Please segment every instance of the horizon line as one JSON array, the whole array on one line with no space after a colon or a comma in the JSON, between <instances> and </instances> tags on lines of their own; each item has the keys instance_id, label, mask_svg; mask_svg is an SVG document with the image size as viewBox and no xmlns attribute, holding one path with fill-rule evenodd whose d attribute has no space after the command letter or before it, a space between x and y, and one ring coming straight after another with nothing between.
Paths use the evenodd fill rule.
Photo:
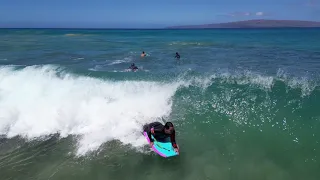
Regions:
<instances>
[{"instance_id":1,"label":"horizon line","mask_svg":"<svg viewBox=\"0 0 320 180\"><path fill-rule=\"evenodd\" d=\"M88 29L93 29L118 30L157 30L172 29L170 30L177 29L250 29L273 28L271 29L278 28L314 28L316 27L296 26L291 26L293 27L286 26L280 27L282 26L272 27L201 27L199 26L214 25L221 25L233 23L237 23L255 21L281 21L285 22L286 21L299 22L320 23L319 21L303 20L288 20L280 19L282 20L264 19L250 19L248 20L243 20L224 22L214 23L196 24L175 25L167 26L163 25L163 27L110 27L96 27L98 26L92 27L80 27L70 27L62 26L50 27L50 25L46 27L37 26L33 27L22 27L24 26L19 27L18 25L12 27L8 26L5 26L1 27L0 25L0 29L85 29L90 30ZM195 28L193 28L197 26L199 27Z\"/></svg>"},{"instance_id":2,"label":"horizon line","mask_svg":"<svg viewBox=\"0 0 320 180\"><path fill-rule=\"evenodd\" d=\"M162 28L92 28L88 27L84 28L76 27L31 27L30 28L26 27L13 27L15 28L9 27L0 27L0 30L5 30L24 29L44 29L51 30L217 30L222 29L227 30L246 29L291 29L316 29L320 28L320 27L241 27L237 28L231 27L227 27L209 28L179 28L181 27L174 28L176 27L170 28L166 27Z\"/></svg>"}]
</instances>

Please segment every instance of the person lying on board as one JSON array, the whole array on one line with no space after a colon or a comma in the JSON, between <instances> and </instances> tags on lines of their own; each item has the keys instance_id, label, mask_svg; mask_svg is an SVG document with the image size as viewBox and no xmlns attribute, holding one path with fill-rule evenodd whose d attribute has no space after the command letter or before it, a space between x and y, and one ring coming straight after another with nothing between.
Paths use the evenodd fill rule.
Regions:
<instances>
[{"instance_id":1,"label":"person lying on board","mask_svg":"<svg viewBox=\"0 0 320 180\"><path fill-rule=\"evenodd\" d=\"M168 138L170 137L170 139L175 151L178 152L178 147L176 143L175 136L175 130L173 124L174 123L168 122L164 125L162 123L158 122L154 122L149 124L148 124L143 127L143 130L147 133L150 140L150 146L152 147L154 143L154 139L152 138L151 137L151 133L156 140L156 141L163 142Z\"/></svg>"},{"instance_id":2,"label":"person lying on board","mask_svg":"<svg viewBox=\"0 0 320 180\"><path fill-rule=\"evenodd\" d=\"M134 63L133 62L129 68L130 69L133 71L136 71L138 69L137 65L136 67Z\"/></svg>"}]
</instances>

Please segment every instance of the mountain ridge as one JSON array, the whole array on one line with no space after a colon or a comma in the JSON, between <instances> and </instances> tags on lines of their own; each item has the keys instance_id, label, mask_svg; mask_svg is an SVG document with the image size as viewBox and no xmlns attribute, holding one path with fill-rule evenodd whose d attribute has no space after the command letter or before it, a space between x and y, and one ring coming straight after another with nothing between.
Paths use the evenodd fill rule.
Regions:
<instances>
[{"instance_id":1,"label":"mountain ridge","mask_svg":"<svg viewBox=\"0 0 320 180\"><path fill-rule=\"evenodd\" d=\"M170 26L165 28L168 29L206 29L225 28L286 28L290 27L305 28L316 27L320 27L320 22L313 21L293 20L274 20L260 19L256 19L254 20L249 20L237 21L222 23L203 24L201 25L192 25L174 26Z\"/></svg>"}]
</instances>

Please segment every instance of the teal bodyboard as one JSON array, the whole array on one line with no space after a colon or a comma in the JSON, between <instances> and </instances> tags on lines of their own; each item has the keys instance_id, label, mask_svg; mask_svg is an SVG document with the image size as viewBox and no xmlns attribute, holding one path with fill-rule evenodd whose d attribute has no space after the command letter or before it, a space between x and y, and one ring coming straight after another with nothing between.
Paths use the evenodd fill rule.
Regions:
<instances>
[{"instance_id":1,"label":"teal bodyboard","mask_svg":"<svg viewBox=\"0 0 320 180\"><path fill-rule=\"evenodd\" d=\"M170 141L166 142L162 142L156 141L156 139L152 136L154 135L151 135L151 139L152 137L154 141L154 145L152 147L153 150L158 154L163 157L170 157L179 155L179 153L175 152L174 148L173 147L171 142ZM146 138L149 144L150 142L150 140L146 132L143 133Z\"/></svg>"}]
</instances>

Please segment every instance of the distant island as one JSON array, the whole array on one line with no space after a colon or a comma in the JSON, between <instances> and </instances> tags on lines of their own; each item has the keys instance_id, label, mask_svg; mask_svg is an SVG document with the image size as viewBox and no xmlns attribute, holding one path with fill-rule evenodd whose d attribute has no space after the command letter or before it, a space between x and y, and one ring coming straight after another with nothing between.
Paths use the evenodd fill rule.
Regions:
<instances>
[{"instance_id":1,"label":"distant island","mask_svg":"<svg viewBox=\"0 0 320 180\"><path fill-rule=\"evenodd\" d=\"M252 20L240 21L224 23L211 24L195 25L175 26L167 27L167 29L205 29L224 28L286 28L290 27L305 28L316 27L320 27L320 22L309 21L289 20L269 20L260 19L256 20Z\"/></svg>"}]
</instances>

